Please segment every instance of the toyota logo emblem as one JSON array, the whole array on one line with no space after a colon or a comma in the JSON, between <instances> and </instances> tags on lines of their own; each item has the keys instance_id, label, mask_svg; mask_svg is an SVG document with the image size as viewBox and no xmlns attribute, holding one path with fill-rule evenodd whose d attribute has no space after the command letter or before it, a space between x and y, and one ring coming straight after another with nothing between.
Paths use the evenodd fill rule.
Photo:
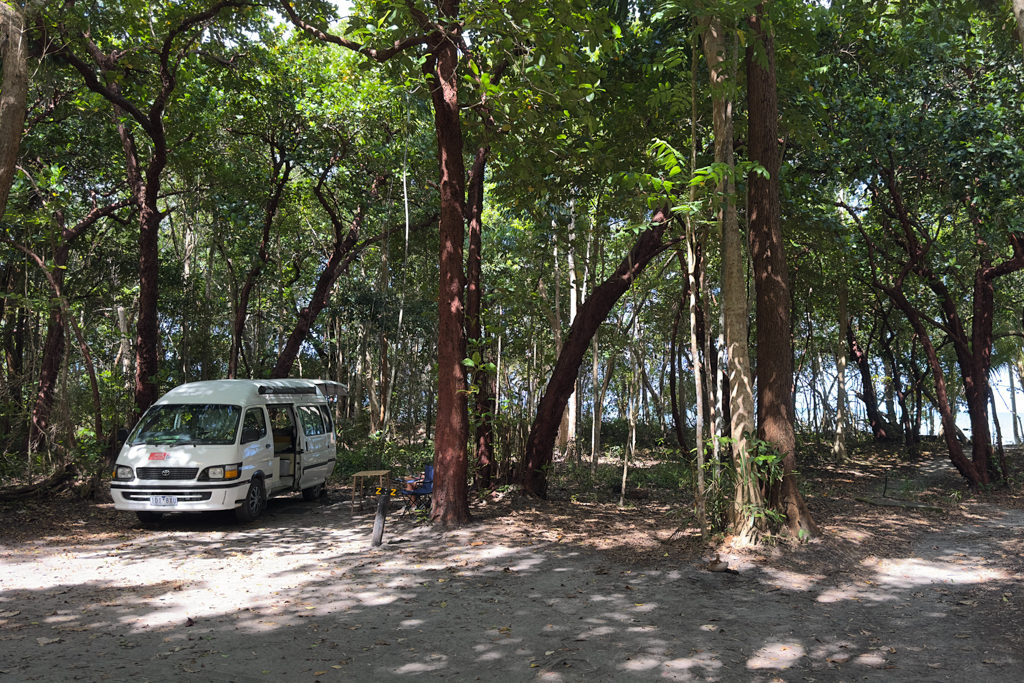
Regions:
<instances>
[{"instance_id":1,"label":"toyota logo emblem","mask_svg":"<svg viewBox=\"0 0 1024 683\"><path fill-rule=\"evenodd\" d=\"M169 477L170 475L170 470L168 469L163 469L161 472L161 476L165 478Z\"/></svg>"}]
</instances>

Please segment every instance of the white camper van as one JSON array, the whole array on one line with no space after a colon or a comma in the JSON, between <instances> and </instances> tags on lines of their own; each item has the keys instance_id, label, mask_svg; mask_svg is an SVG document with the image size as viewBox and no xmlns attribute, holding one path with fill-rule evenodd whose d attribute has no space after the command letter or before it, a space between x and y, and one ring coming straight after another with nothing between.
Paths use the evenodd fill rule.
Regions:
<instances>
[{"instance_id":1,"label":"white camper van","mask_svg":"<svg viewBox=\"0 0 1024 683\"><path fill-rule=\"evenodd\" d=\"M222 380L188 383L171 390L149 408L127 438L117 458L111 488L115 509L134 511L142 522L157 522L164 513L234 509L239 521L250 521L262 514L269 496L299 490L308 501L320 496L336 460L336 435L328 396L345 395L344 385L323 380L283 379L279 380Z\"/></svg>"}]
</instances>

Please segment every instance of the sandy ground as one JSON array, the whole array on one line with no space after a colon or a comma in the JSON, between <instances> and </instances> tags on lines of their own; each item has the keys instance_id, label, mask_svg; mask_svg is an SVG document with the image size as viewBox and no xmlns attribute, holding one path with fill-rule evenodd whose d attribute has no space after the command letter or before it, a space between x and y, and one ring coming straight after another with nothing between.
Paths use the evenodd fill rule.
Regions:
<instances>
[{"instance_id":1,"label":"sandy ground","mask_svg":"<svg viewBox=\"0 0 1024 683\"><path fill-rule=\"evenodd\" d=\"M0 681L307 681L444 679L494 681L852 681L856 680L1015 681L1024 673L1024 512L984 502L958 506L957 515L932 514L918 532L899 531L906 519L923 513L891 508L854 507L862 515L885 515L900 543L880 543L887 527L823 526L839 541L808 545L796 552L722 555L739 573L712 573L659 541L631 555L602 521L577 514L578 523L605 530L605 544L577 542L569 530L536 525L573 503L552 503L548 510L489 516L465 529L444 533L407 517L389 516L383 547L370 548L371 511L350 512L345 494L338 489L318 504L294 499L273 499L265 518L239 527L227 516L170 519L154 530L140 528L130 515L99 506L93 519L71 510L60 532L32 538L0 533ZM19 523L16 509L6 508L3 524L8 533ZM817 514L829 516L822 497ZM884 550L867 548L874 538Z\"/></svg>"}]
</instances>

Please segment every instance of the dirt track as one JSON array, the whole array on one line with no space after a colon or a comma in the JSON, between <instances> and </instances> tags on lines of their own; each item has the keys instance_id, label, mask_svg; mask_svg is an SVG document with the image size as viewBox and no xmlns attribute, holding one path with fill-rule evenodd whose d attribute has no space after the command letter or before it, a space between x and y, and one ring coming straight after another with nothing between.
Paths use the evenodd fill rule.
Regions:
<instances>
[{"instance_id":1,"label":"dirt track","mask_svg":"<svg viewBox=\"0 0 1024 683\"><path fill-rule=\"evenodd\" d=\"M808 680L1010 681L1024 668L1024 568L1024 512L975 505L961 527L918 535L910 552L883 558L807 548L805 557L832 557L833 567L728 556L739 575L709 573L694 563L672 566L624 561L623 556L560 540L557 535L525 528L512 516L446 534L398 517L389 518L383 549L369 548L370 512L352 514L336 492L324 505L274 499L264 520L240 528L226 517L170 519L160 530L132 529L129 517L115 533L78 535L65 547L60 536L2 542L0 557L0 680L171 681L194 678L222 681L401 680L426 677L489 681Z\"/></svg>"}]
</instances>

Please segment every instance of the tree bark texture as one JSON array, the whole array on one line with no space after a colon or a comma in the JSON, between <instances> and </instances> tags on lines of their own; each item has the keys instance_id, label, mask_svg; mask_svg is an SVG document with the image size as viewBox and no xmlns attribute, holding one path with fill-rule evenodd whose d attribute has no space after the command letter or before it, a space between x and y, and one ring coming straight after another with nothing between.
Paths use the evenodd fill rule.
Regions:
<instances>
[{"instance_id":1,"label":"tree bark texture","mask_svg":"<svg viewBox=\"0 0 1024 683\"><path fill-rule=\"evenodd\" d=\"M438 330L438 378L437 419L435 433L435 478L431 520L444 526L458 526L469 521L466 448L468 439L467 377L463 360L466 356L463 293L465 277L463 270L463 245L465 237L465 189L466 175L463 157L463 140L458 97L458 27L454 24L459 12L459 0L444 0L436 3L445 21L453 22L448 34L437 33L431 37L430 54L423 70L428 77L434 112L440 174L439 265Z\"/></svg>"},{"instance_id":2,"label":"tree bark texture","mask_svg":"<svg viewBox=\"0 0 1024 683\"><path fill-rule=\"evenodd\" d=\"M460 0L433 0L440 22L410 3L409 10L424 33L407 37L385 49L377 50L336 35L329 34L299 18L290 2L282 2L281 7L294 25L320 40L337 44L382 63L410 47L425 45L427 51L422 70L428 84L434 113L438 150L440 203L439 240L438 357L437 423L435 430L435 478L431 520L446 526L455 526L469 521L466 451L468 435L467 383L464 365L466 346L463 300L464 276L462 255L465 232L465 168L462 156L463 144L458 95L458 46L461 42Z\"/></svg>"},{"instance_id":3,"label":"tree bark texture","mask_svg":"<svg viewBox=\"0 0 1024 683\"><path fill-rule=\"evenodd\" d=\"M736 210L734 181L731 176L723 180L718 187L722 261L721 273L723 329L727 354L728 403L735 475L735 486L732 510L732 524L736 539L741 545L755 543L761 534L760 520L752 513L763 504L758 479L754 469L749 440L754 431L753 381L748 348L748 317L744 249ZM706 18L703 30L703 43L711 81L715 148L715 161L734 168L733 135L733 104L729 95L729 60L726 56L735 48L727 46L723 25L717 17Z\"/></svg>"},{"instance_id":4,"label":"tree bark texture","mask_svg":"<svg viewBox=\"0 0 1024 683\"><path fill-rule=\"evenodd\" d=\"M799 491L796 478L796 442L794 425L793 356L790 314L792 304L780 217L779 186L780 153L778 135L778 114L773 35L764 25L764 3L748 21L757 40L763 48L763 55L757 55L755 43L746 48L748 99L748 134L751 160L760 163L768 172L768 178L755 173L748 181L749 235L756 297L757 343L757 389L758 437L772 445L782 457L783 476L772 492L772 505L785 513L790 533L796 538L817 536L819 532Z\"/></svg>"},{"instance_id":5,"label":"tree bark texture","mask_svg":"<svg viewBox=\"0 0 1024 683\"><path fill-rule=\"evenodd\" d=\"M632 285L650 262L668 247L663 238L670 218L666 208L657 210L650 227L641 234L627 256L619 265L611 276L598 286L582 304L561 348L550 378L540 401L528 439L523 467L520 474L520 482L525 492L542 498L546 497L546 469L552 462L554 445L565 408L575 386L581 363L592 338L615 304Z\"/></svg>"},{"instance_id":6,"label":"tree bark texture","mask_svg":"<svg viewBox=\"0 0 1024 683\"><path fill-rule=\"evenodd\" d=\"M24 18L19 9L3 1L0 5L0 66L2 73L0 80L0 218L4 215L10 189L13 181L25 116L28 85L28 56L27 41L24 31Z\"/></svg>"}]
</instances>

